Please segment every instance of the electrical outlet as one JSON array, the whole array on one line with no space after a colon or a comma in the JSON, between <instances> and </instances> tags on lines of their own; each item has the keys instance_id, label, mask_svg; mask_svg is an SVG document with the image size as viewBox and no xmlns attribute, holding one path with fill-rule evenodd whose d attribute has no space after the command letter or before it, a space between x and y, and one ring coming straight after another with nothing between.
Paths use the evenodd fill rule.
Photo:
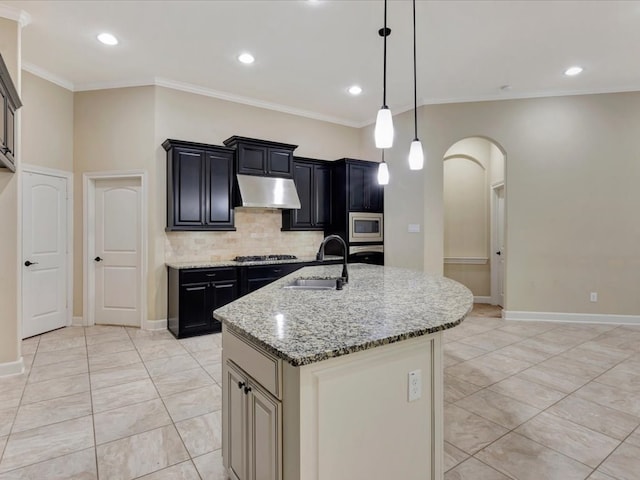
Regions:
<instances>
[{"instance_id":1,"label":"electrical outlet","mask_svg":"<svg viewBox=\"0 0 640 480\"><path fill-rule=\"evenodd\" d=\"M598 300L598 293L596 292L591 292L590 295L590 301L593 302L597 302Z\"/></svg>"},{"instance_id":2,"label":"electrical outlet","mask_svg":"<svg viewBox=\"0 0 640 480\"><path fill-rule=\"evenodd\" d=\"M421 398L422 393L422 389L421 370L415 370L408 373L408 401L410 402L415 401Z\"/></svg>"}]
</instances>

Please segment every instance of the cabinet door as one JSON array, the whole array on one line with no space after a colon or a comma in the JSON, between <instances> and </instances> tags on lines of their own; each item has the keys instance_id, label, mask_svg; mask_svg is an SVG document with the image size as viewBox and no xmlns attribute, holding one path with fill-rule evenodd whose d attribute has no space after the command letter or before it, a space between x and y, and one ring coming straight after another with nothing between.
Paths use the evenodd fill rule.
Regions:
<instances>
[{"instance_id":1,"label":"cabinet door","mask_svg":"<svg viewBox=\"0 0 640 480\"><path fill-rule=\"evenodd\" d=\"M238 157L238 174L263 175L267 173L267 149L264 147L240 144L237 151Z\"/></svg>"},{"instance_id":2,"label":"cabinet door","mask_svg":"<svg viewBox=\"0 0 640 480\"><path fill-rule=\"evenodd\" d=\"M226 361L227 389L223 392L227 406L227 428L225 433L226 437L226 448L225 457L228 467L238 480L247 480L247 449L248 445L247 438L247 403L248 395L244 393L244 387L247 383L246 377L236 370L231 362Z\"/></svg>"},{"instance_id":3,"label":"cabinet door","mask_svg":"<svg viewBox=\"0 0 640 480\"><path fill-rule=\"evenodd\" d=\"M293 223L292 227L298 229L314 227L312 216L314 207L313 194L313 165L306 163L298 163L294 165L294 181L299 198L300 198L301 208L293 211Z\"/></svg>"},{"instance_id":4,"label":"cabinet door","mask_svg":"<svg viewBox=\"0 0 640 480\"><path fill-rule=\"evenodd\" d=\"M213 227L234 229L234 222L232 200L233 164L233 154L230 152L223 152L207 151L205 154L206 157L205 166L207 182L206 189L206 225Z\"/></svg>"},{"instance_id":5,"label":"cabinet door","mask_svg":"<svg viewBox=\"0 0 640 480\"><path fill-rule=\"evenodd\" d=\"M331 203L332 193L332 170L330 166L320 165L314 165L314 171L313 188L314 186L313 202L314 208L312 220L314 226L320 228L327 228L331 223L331 211L332 207Z\"/></svg>"},{"instance_id":6,"label":"cabinet door","mask_svg":"<svg viewBox=\"0 0 640 480\"><path fill-rule=\"evenodd\" d=\"M213 319L211 314L213 310L213 297L211 288L209 283L201 283L199 284L188 284L180 286L180 308L179 331L180 337L186 336L210 330Z\"/></svg>"},{"instance_id":7,"label":"cabinet door","mask_svg":"<svg viewBox=\"0 0 640 480\"><path fill-rule=\"evenodd\" d=\"M272 175L291 178L292 176L292 170L293 154L291 150L287 149L268 148L268 157L267 172Z\"/></svg>"},{"instance_id":8,"label":"cabinet door","mask_svg":"<svg viewBox=\"0 0 640 480\"><path fill-rule=\"evenodd\" d=\"M234 280L235 281L221 282L217 282L212 284L212 288L214 289L214 299L215 297L213 308L214 310L223 306L237 299L238 297L238 282Z\"/></svg>"},{"instance_id":9,"label":"cabinet door","mask_svg":"<svg viewBox=\"0 0 640 480\"><path fill-rule=\"evenodd\" d=\"M167 206L172 209L173 219L169 216L169 228L174 226L183 227L202 227L205 219L205 206L203 200L204 187L203 174L203 155L201 151L178 148L174 148L172 172L173 178L173 205Z\"/></svg>"},{"instance_id":10,"label":"cabinet door","mask_svg":"<svg viewBox=\"0 0 640 480\"><path fill-rule=\"evenodd\" d=\"M370 183L368 177L369 172L367 168L361 165L348 165L349 173L349 181L348 185L349 191L348 197L349 207L349 211L366 211L365 194L366 194L365 190Z\"/></svg>"},{"instance_id":11,"label":"cabinet door","mask_svg":"<svg viewBox=\"0 0 640 480\"><path fill-rule=\"evenodd\" d=\"M270 395L262 391L250 382L249 386L251 390L248 395L248 420L249 424L248 433L249 444L248 453L249 472L251 480L281 480L282 474L281 459L282 455L281 414L281 403Z\"/></svg>"},{"instance_id":12,"label":"cabinet door","mask_svg":"<svg viewBox=\"0 0 640 480\"><path fill-rule=\"evenodd\" d=\"M383 186L379 185L377 179L377 165L372 165L371 167L367 167L368 173L366 177L367 181L367 185L365 187L365 207L367 211L379 213L383 213Z\"/></svg>"}]
</instances>

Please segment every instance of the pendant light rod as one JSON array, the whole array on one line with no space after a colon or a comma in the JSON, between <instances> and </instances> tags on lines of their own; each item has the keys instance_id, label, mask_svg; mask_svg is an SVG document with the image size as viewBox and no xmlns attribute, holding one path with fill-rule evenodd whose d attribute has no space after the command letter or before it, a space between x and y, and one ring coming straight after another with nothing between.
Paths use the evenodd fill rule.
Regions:
<instances>
[{"instance_id":1,"label":"pendant light rod","mask_svg":"<svg viewBox=\"0 0 640 480\"><path fill-rule=\"evenodd\" d=\"M414 140L418 140L417 127L417 84L416 49L416 2L417 1L413 0L413 44L414 82Z\"/></svg>"},{"instance_id":2,"label":"pendant light rod","mask_svg":"<svg viewBox=\"0 0 640 480\"><path fill-rule=\"evenodd\" d=\"M384 0L384 27L378 31L379 35L383 37L383 107L387 107L386 98L386 89L387 67L387 37L391 34L391 29L387 27L387 0Z\"/></svg>"},{"instance_id":3,"label":"pendant light rod","mask_svg":"<svg viewBox=\"0 0 640 480\"><path fill-rule=\"evenodd\" d=\"M378 31L379 35L383 37L384 43L383 68L383 104L379 110L376 119L374 131L374 136L376 148L391 148L393 144L394 131L392 114L386 103L387 48L387 38L390 34L392 30L387 27L387 0L384 0L384 27Z\"/></svg>"},{"instance_id":4,"label":"pendant light rod","mask_svg":"<svg viewBox=\"0 0 640 480\"><path fill-rule=\"evenodd\" d=\"M422 170L424 163L424 154L421 142L418 137L417 124L417 68L416 39L416 1L413 0L413 63L414 85L414 140L411 142L409 154L409 166L411 170Z\"/></svg>"}]
</instances>

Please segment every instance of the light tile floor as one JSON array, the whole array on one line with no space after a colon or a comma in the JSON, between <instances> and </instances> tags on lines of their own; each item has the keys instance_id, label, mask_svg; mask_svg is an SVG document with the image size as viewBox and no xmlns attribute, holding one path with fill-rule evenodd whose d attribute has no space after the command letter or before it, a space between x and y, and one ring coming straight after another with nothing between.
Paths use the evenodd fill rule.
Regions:
<instances>
[{"instance_id":1,"label":"light tile floor","mask_svg":"<svg viewBox=\"0 0 640 480\"><path fill-rule=\"evenodd\" d=\"M221 354L219 334L176 341L168 332L149 332L126 328L101 326L88 328L67 328L23 341L23 352L28 369L24 375L0 379L0 480L17 479L49 480L76 479L225 479L221 458ZM516 322L507 322L495 316L496 311L481 306L459 326L444 333L445 395L445 480L557 479L638 480L640 474L640 327Z\"/></svg>"}]
</instances>

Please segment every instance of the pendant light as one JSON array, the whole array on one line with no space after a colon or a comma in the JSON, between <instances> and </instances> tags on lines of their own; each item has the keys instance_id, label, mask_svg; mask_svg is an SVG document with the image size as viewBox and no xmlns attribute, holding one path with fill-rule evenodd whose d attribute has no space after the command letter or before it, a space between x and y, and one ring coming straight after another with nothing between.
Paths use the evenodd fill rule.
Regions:
<instances>
[{"instance_id":1,"label":"pendant light","mask_svg":"<svg viewBox=\"0 0 640 480\"><path fill-rule=\"evenodd\" d=\"M377 175L378 185L388 185L390 180L388 166L384 158L384 148L382 151L382 160L379 164Z\"/></svg>"},{"instance_id":2,"label":"pendant light","mask_svg":"<svg viewBox=\"0 0 640 480\"><path fill-rule=\"evenodd\" d=\"M418 138L417 127L417 85L416 62L416 2L413 0L413 56L414 78L414 139L411 144L409 155L409 166L411 170L422 170L424 162L424 157L422 145Z\"/></svg>"},{"instance_id":3,"label":"pendant light","mask_svg":"<svg viewBox=\"0 0 640 480\"><path fill-rule=\"evenodd\" d=\"M377 115L376 123L374 133L375 143L377 148L388 148L392 147L394 134L392 115L390 110L386 104L386 76L387 38L392 31L387 26L387 0L384 0L384 28L380 29L378 33L384 40L383 67L383 103Z\"/></svg>"}]
</instances>

